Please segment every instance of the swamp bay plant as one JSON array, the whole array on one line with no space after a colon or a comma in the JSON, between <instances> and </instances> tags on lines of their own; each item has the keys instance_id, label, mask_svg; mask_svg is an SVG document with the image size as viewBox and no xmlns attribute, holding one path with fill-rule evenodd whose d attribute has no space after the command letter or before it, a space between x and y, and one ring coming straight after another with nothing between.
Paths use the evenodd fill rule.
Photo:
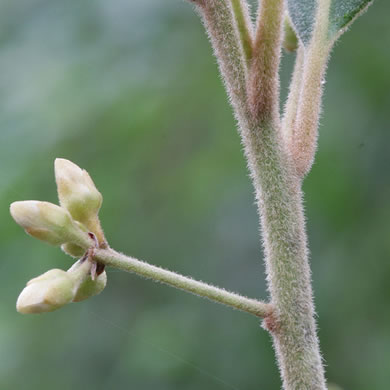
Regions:
<instances>
[{"instance_id":1,"label":"swamp bay plant","mask_svg":"<svg viewBox=\"0 0 390 390\"><path fill-rule=\"evenodd\" d=\"M260 3L256 23L252 25L247 2L238 0L192 0L201 17L211 41L238 125L256 195L261 224L270 296L269 303L248 298L177 274L121 254L108 247L98 216L102 197L87 173L71 162L63 159L56 159L55 170L60 206L38 201L15 202L11 206L11 215L30 234L53 245L60 245L66 253L83 259L68 271L52 270L30 281L18 300L18 310L22 312L41 312L54 310L70 302L85 299L101 291L105 285L104 265L136 273L264 318L264 326L272 335L284 389L325 389L326 385L316 330L302 201L301 187L304 176L309 172L315 153L322 92L328 56L335 41L357 16L366 9L371 1L357 0L294 0L264 0ZM283 25L286 30L286 46L293 50L296 33L297 50L296 61L283 116L279 115L279 66L283 37Z\"/></svg>"}]
</instances>

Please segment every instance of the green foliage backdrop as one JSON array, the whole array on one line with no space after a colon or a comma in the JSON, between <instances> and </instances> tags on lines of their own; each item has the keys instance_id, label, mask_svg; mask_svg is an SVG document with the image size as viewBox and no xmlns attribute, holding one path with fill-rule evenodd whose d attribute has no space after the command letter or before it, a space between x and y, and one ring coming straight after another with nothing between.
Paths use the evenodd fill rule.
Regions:
<instances>
[{"instance_id":1,"label":"green foliage backdrop","mask_svg":"<svg viewBox=\"0 0 390 390\"><path fill-rule=\"evenodd\" d=\"M280 382L268 335L252 317L121 272L108 271L108 286L102 295L47 315L23 316L15 312L16 298L27 280L52 268L68 268L72 261L62 253L27 236L9 217L8 205L15 200L35 199L56 202L53 166L54 157L68 158L88 170L105 198L101 215L107 237L114 248L148 261L252 296L267 297L253 194L234 123L207 39L198 19L188 4L177 0L82 0L4 0L0 6L0 182L1 216L0 389L162 389L279 389ZM390 57L389 3L377 1L335 48L328 74L317 161L305 183L306 205L320 338L327 366L327 377L345 390L387 389L390 357L390 155L389 151ZM283 57L282 90L285 97L293 55Z\"/></svg>"}]
</instances>

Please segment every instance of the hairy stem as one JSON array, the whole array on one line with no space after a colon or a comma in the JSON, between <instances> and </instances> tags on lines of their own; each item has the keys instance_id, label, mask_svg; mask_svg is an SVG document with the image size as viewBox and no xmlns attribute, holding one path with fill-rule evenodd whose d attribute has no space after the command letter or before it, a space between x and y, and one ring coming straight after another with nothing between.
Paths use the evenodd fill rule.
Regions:
<instances>
[{"instance_id":1,"label":"hairy stem","mask_svg":"<svg viewBox=\"0 0 390 390\"><path fill-rule=\"evenodd\" d=\"M240 122L246 154L257 197L262 230L267 277L272 302L275 308L275 316L277 324L269 328L272 334L284 390L324 390L326 386L316 329L313 299L300 182L289 154L286 150L280 127L279 114L279 80L278 71L280 58L283 14L283 0L263 0L259 14L252 68L249 78L253 92L249 92L249 115Z\"/></svg>"},{"instance_id":2,"label":"hairy stem","mask_svg":"<svg viewBox=\"0 0 390 390\"><path fill-rule=\"evenodd\" d=\"M312 165L317 145L319 118L321 110L322 86L325 75L326 67L331 44L328 40L329 8L332 0L319 0L315 25L311 41L304 55L303 69L297 113L291 136L290 150L293 157L297 172L302 177L308 173Z\"/></svg>"},{"instance_id":3,"label":"hairy stem","mask_svg":"<svg viewBox=\"0 0 390 390\"><path fill-rule=\"evenodd\" d=\"M250 17L249 8L248 4L246 0L231 0L232 8L235 20L237 24L239 35L241 40L245 55L246 60L248 64L252 56L253 44L253 28L252 23Z\"/></svg>"},{"instance_id":4,"label":"hairy stem","mask_svg":"<svg viewBox=\"0 0 390 390\"><path fill-rule=\"evenodd\" d=\"M303 68L304 58L304 47L300 43L297 50L293 74L290 84L289 93L285 107L283 119L282 124L282 136L289 150L291 150L292 146L293 128L294 130L296 119L301 88Z\"/></svg>"},{"instance_id":5,"label":"hairy stem","mask_svg":"<svg viewBox=\"0 0 390 390\"><path fill-rule=\"evenodd\" d=\"M316 330L309 264L300 184L289 165L289 160L284 151L278 131L270 124L263 123L261 127L261 137L253 138L249 147L252 156L258 157L249 164L252 168L252 176L256 191L261 220L267 276L271 300L275 308L275 316L277 323L271 331L285 390L325 390L324 375Z\"/></svg>"},{"instance_id":6,"label":"hairy stem","mask_svg":"<svg viewBox=\"0 0 390 390\"><path fill-rule=\"evenodd\" d=\"M244 50L238 29L238 24L234 19L233 11L230 0L195 0L194 2L200 15L213 47L230 101L235 111L236 115L240 115L246 110L247 92L246 88L247 78L247 71L246 60Z\"/></svg>"},{"instance_id":7,"label":"hairy stem","mask_svg":"<svg viewBox=\"0 0 390 390\"><path fill-rule=\"evenodd\" d=\"M279 119L279 78L278 74L279 68L282 33L282 24L284 12L284 1L280 0L262 0L258 14L253 53L248 85L248 96L249 108L253 117L261 121L265 118L271 115L274 122Z\"/></svg>"},{"instance_id":8,"label":"hairy stem","mask_svg":"<svg viewBox=\"0 0 390 390\"><path fill-rule=\"evenodd\" d=\"M233 27L227 28L218 23L220 13L208 13L204 19L218 61L237 117L247 160L256 193L262 228L268 284L272 303L275 309L270 322L265 322L272 335L282 378L284 390L322 390L326 388L314 317L314 310L300 182L291 158L287 152L282 138L279 114L279 80L278 71L280 58L284 4L284 0L263 0L260 7L252 58L247 81L247 94L242 88L242 76L239 84L243 93L234 93L227 69L234 63L234 71L238 75L244 74L245 68L240 58L229 60L225 51L240 45L237 35L231 34L232 41L226 41L225 31L232 31ZM207 4L221 5L223 1L219 2L204 0ZM236 67L242 67L241 71Z\"/></svg>"},{"instance_id":9,"label":"hairy stem","mask_svg":"<svg viewBox=\"0 0 390 390\"><path fill-rule=\"evenodd\" d=\"M129 272L135 273L146 278L163 283L208 299L254 315L263 318L272 314L273 310L271 305L257 300L245 297L235 293L229 292L224 289L216 287L200 281L195 280L136 259L135 258L126 256L111 249L95 249L94 259L108 266L111 266Z\"/></svg>"}]
</instances>

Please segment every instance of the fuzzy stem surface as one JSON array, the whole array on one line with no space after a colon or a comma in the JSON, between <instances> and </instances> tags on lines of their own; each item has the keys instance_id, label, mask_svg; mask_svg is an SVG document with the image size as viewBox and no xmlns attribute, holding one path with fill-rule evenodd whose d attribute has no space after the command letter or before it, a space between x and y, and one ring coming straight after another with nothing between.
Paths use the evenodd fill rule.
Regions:
<instances>
[{"instance_id":1,"label":"fuzzy stem surface","mask_svg":"<svg viewBox=\"0 0 390 390\"><path fill-rule=\"evenodd\" d=\"M282 33L282 24L284 12L284 1L280 0L263 0L259 6L252 61L247 84L249 109L253 117L259 121L271 115L273 121L277 121L279 117L279 77L278 73L279 69L281 45Z\"/></svg>"},{"instance_id":2,"label":"fuzzy stem surface","mask_svg":"<svg viewBox=\"0 0 390 390\"><path fill-rule=\"evenodd\" d=\"M238 48L241 41L232 33L230 42L226 40L225 31L233 31L233 27L226 28L217 22L222 14L200 12L203 17L237 118L244 148L256 194L262 229L268 286L275 311L272 316L272 321L265 321L265 325L271 332L283 383L284 390L322 390L326 389L322 363L314 318L314 310L301 191L301 183L290 155L286 150L282 137L279 113L279 80L278 71L280 58L284 4L283 0L263 0L260 8L249 74L238 78L240 88L234 88L235 84L231 82L231 74L244 75L246 71L240 56L232 60L224 49L235 55L229 48ZM220 6L223 2L204 0L204 4L212 4ZM247 80L247 90L242 88L243 79ZM227 69L233 70L230 74Z\"/></svg>"},{"instance_id":3,"label":"fuzzy stem surface","mask_svg":"<svg viewBox=\"0 0 390 390\"><path fill-rule=\"evenodd\" d=\"M297 50L293 74L290 84L288 96L284 111L284 115L282 123L282 136L284 140L289 151L291 151L292 147L293 132L294 130L296 119L301 88L303 70L304 56L304 48L300 43Z\"/></svg>"},{"instance_id":4,"label":"fuzzy stem surface","mask_svg":"<svg viewBox=\"0 0 390 390\"><path fill-rule=\"evenodd\" d=\"M266 266L267 279L272 302L275 308L275 323L270 327L283 384L284 390L326 390L324 374L314 318L314 307L302 200L301 183L292 160L284 145L279 116L279 78L278 74L280 58L284 5L282 0L263 0L260 7L251 74L249 76L249 94L247 114L240 119L241 132L252 180L255 188L260 217Z\"/></svg>"},{"instance_id":5,"label":"fuzzy stem surface","mask_svg":"<svg viewBox=\"0 0 390 390\"><path fill-rule=\"evenodd\" d=\"M268 284L272 303L275 308L276 323L270 329L285 390L326 390L322 363L314 318L314 308L303 209L300 182L294 174L279 133L270 122L259 124L261 137L252 137L247 148L250 152L249 158L253 182L255 186L261 223Z\"/></svg>"},{"instance_id":6,"label":"fuzzy stem surface","mask_svg":"<svg viewBox=\"0 0 390 390\"><path fill-rule=\"evenodd\" d=\"M230 0L196 0L194 2L207 32L214 50L230 102L234 109L236 116L242 115L246 111L248 67L244 49L238 28L238 24L234 18L233 8Z\"/></svg>"},{"instance_id":7,"label":"fuzzy stem surface","mask_svg":"<svg viewBox=\"0 0 390 390\"><path fill-rule=\"evenodd\" d=\"M161 282L177 288L211 300L254 315L259 317L264 318L272 314L273 310L272 305L234 293L228 291L214 286L173 272L124 255L110 248L108 249L95 249L94 259L104 264L127 272L131 272L158 282Z\"/></svg>"},{"instance_id":8,"label":"fuzzy stem surface","mask_svg":"<svg viewBox=\"0 0 390 390\"><path fill-rule=\"evenodd\" d=\"M332 44L328 39L329 11L332 0L319 0L317 9L316 20L311 41L307 49L305 49L302 73L300 84L298 107L295 120L290 137L290 150L293 157L298 175L302 178L309 172L314 160L317 144L319 120L321 109L322 92L328 58Z\"/></svg>"},{"instance_id":9,"label":"fuzzy stem surface","mask_svg":"<svg viewBox=\"0 0 390 390\"><path fill-rule=\"evenodd\" d=\"M253 26L250 17L249 8L248 4L246 0L231 0L232 8L235 20L237 24L239 34L243 47L246 60L248 64L252 56L253 44Z\"/></svg>"}]
</instances>

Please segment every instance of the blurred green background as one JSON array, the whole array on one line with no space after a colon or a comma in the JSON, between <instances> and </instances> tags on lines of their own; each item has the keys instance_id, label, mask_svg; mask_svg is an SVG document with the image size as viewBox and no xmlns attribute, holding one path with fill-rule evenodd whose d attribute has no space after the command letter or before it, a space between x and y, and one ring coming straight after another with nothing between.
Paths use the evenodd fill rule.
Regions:
<instances>
[{"instance_id":1,"label":"blurred green background","mask_svg":"<svg viewBox=\"0 0 390 390\"><path fill-rule=\"evenodd\" d=\"M69 268L72 260L57 249L30 238L11 219L8 208L11 201L33 199L57 202L52 163L56 157L68 158L89 171L104 197L101 219L111 246L146 261L255 297L267 297L254 198L235 125L205 33L191 6L180 0L18 0L3 0L0 5L0 180L1 216L0 389L100 389L237 389L279 389L281 385L269 337L255 318L125 273L108 270L108 286L101 295L50 314L24 317L15 311L15 300L27 281L51 268ZM389 2L377 0L368 13L361 18L336 46L328 73L319 147L315 165L304 185L320 340L329 379L346 390L389 389L390 372L390 142L389 119L390 95L390 53ZM286 96L287 84L294 56L285 53L282 66L282 96Z\"/></svg>"}]
</instances>

